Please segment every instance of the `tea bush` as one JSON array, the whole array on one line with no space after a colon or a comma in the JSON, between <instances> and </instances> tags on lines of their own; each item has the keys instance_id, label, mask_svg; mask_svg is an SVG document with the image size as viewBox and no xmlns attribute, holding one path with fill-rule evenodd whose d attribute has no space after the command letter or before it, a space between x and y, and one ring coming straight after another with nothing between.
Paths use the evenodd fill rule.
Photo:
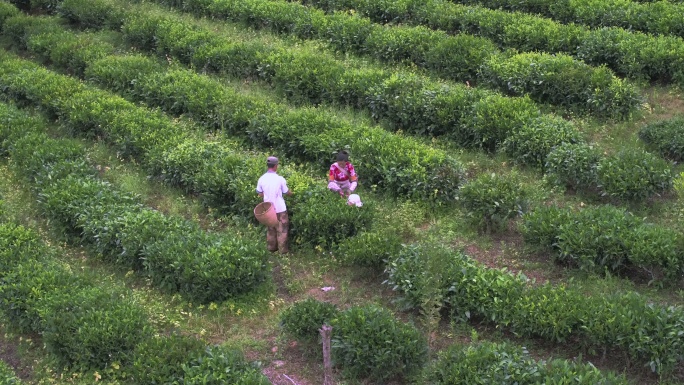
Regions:
<instances>
[{"instance_id":1,"label":"tea bush","mask_svg":"<svg viewBox=\"0 0 684 385\"><path fill-rule=\"evenodd\" d=\"M403 240L396 229L387 228L365 231L360 233L353 237L342 240L336 244L331 253L345 265L361 266L375 268L381 268L387 259L396 254L401 250Z\"/></svg>"},{"instance_id":2,"label":"tea bush","mask_svg":"<svg viewBox=\"0 0 684 385\"><path fill-rule=\"evenodd\" d=\"M67 295L53 295L46 302L45 330L43 332L43 339L49 351L57 355L60 365L82 371L92 368L104 369L115 361L127 365L131 360L131 353L138 342L151 336L151 330L147 322L147 314L140 308L135 307L131 299L124 294L107 292L97 286Z\"/></svg>"},{"instance_id":3,"label":"tea bush","mask_svg":"<svg viewBox=\"0 0 684 385\"><path fill-rule=\"evenodd\" d=\"M678 117L644 125L639 132L639 137L663 156L674 161L681 162L684 158L684 118Z\"/></svg>"},{"instance_id":4,"label":"tea bush","mask_svg":"<svg viewBox=\"0 0 684 385\"><path fill-rule=\"evenodd\" d=\"M605 205L590 209L582 210L567 222L560 224L557 245L559 252L557 260L579 267L583 269L601 271L606 267L612 271L617 271L623 267L629 255L625 248L624 241L633 228L641 223L640 219L621 209L609 205Z\"/></svg>"},{"instance_id":5,"label":"tea bush","mask_svg":"<svg viewBox=\"0 0 684 385\"><path fill-rule=\"evenodd\" d=\"M400 376L410 375L418 371L424 363L427 356L427 342L418 329L410 325L400 322L386 309L373 305L362 307L353 307L341 313L331 321L332 330L332 353L334 365L340 367L345 375L354 378L365 377L382 381Z\"/></svg>"},{"instance_id":6,"label":"tea bush","mask_svg":"<svg viewBox=\"0 0 684 385\"><path fill-rule=\"evenodd\" d=\"M680 235L675 231L662 226L650 224L626 211L609 205L587 207L574 213L570 208L548 207L540 207L525 215L521 227L521 231L526 242L553 252L554 258L558 261L592 271L602 272L606 269L613 272L620 271L627 267L634 266L651 272L659 281L662 277L671 282L681 276L684 260L679 256L683 247Z\"/></svg>"},{"instance_id":7,"label":"tea bush","mask_svg":"<svg viewBox=\"0 0 684 385\"><path fill-rule=\"evenodd\" d=\"M566 186L575 190L586 191L596 190L596 187L598 178L596 169L601 157L600 152L595 148L585 143L566 143L553 148L546 159L546 169L550 179L561 185Z\"/></svg>"},{"instance_id":8,"label":"tea bush","mask_svg":"<svg viewBox=\"0 0 684 385\"><path fill-rule=\"evenodd\" d=\"M55 293L72 293L90 286L85 280L74 276L63 263L56 262L53 258L45 259L28 259L4 273L2 290L0 290L0 301L4 305L6 317L21 331L27 333L45 331L45 315L41 309L45 300ZM26 258L33 258L29 253Z\"/></svg>"},{"instance_id":9,"label":"tea bush","mask_svg":"<svg viewBox=\"0 0 684 385\"><path fill-rule=\"evenodd\" d=\"M672 188L673 178L671 166L668 162L642 150L623 150L612 156L603 157L598 163L596 167L599 188L602 194L622 200L643 200L657 194L664 193Z\"/></svg>"},{"instance_id":10,"label":"tea bush","mask_svg":"<svg viewBox=\"0 0 684 385\"><path fill-rule=\"evenodd\" d=\"M4 385L19 385L24 384L16 375L11 367L4 361L0 361L0 382Z\"/></svg>"},{"instance_id":11,"label":"tea bush","mask_svg":"<svg viewBox=\"0 0 684 385\"><path fill-rule=\"evenodd\" d=\"M506 138L501 148L505 152L516 162L529 165L544 171L548 154L556 147L565 144L574 144L583 143L584 139L578 129L568 121L558 117L545 115L532 120L523 125L521 129L512 132L510 136Z\"/></svg>"},{"instance_id":12,"label":"tea bush","mask_svg":"<svg viewBox=\"0 0 684 385\"><path fill-rule=\"evenodd\" d=\"M23 226L3 221L0 225L0 279L2 279L7 272L12 270L17 265L28 260L36 259L42 257L45 252L44 248L39 245L33 232Z\"/></svg>"},{"instance_id":13,"label":"tea bush","mask_svg":"<svg viewBox=\"0 0 684 385\"><path fill-rule=\"evenodd\" d=\"M421 376L422 383L460 385L486 383L528 383L555 384L587 381L593 384L610 385L629 384L624 375L617 375L608 371L601 371L589 363L578 363L567 360L553 360L549 362L532 358L526 348L505 343L482 342L465 346L455 344L439 354L438 359L424 369Z\"/></svg>"},{"instance_id":14,"label":"tea bush","mask_svg":"<svg viewBox=\"0 0 684 385\"><path fill-rule=\"evenodd\" d=\"M553 205L551 206L541 206L534 209L523 214L519 229L526 243L549 250L557 251L557 243L561 225L570 222L573 218L572 211Z\"/></svg>"},{"instance_id":15,"label":"tea bush","mask_svg":"<svg viewBox=\"0 0 684 385\"><path fill-rule=\"evenodd\" d=\"M182 383L184 374L183 366L193 358L202 355L205 349L205 344L201 341L194 337L173 333L168 336L152 337L142 341L136 345L133 355L133 359L130 372L135 382L141 384L170 384L175 382Z\"/></svg>"},{"instance_id":16,"label":"tea bush","mask_svg":"<svg viewBox=\"0 0 684 385\"><path fill-rule=\"evenodd\" d=\"M604 67L594 68L565 54L550 55L536 52L517 54L511 57L495 56L490 59L482 66L480 80L483 83L510 95L518 96L529 95L532 99L540 102L563 106L572 111L589 111L594 115L612 118L628 117L642 101L639 91L633 86L616 78L612 71Z\"/></svg>"},{"instance_id":17,"label":"tea bush","mask_svg":"<svg viewBox=\"0 0 684 385\"><path fill-rule=\"evenodd\" d=\"M319 330L325 324L330 324L332 319L339 315L340 312L334 304L326 302L322 302L312 298L308 298L304 300L297 302L282 312L280 318L280 324L285 332L300 340L311 341L315 341L319 335Z\"/></svg>"},{"instance_id":18,"label":"tea bush","mask_svg":"<svg viewBox=\"0 0 684 385\"><path fill-rule=\"evenodd\" d=\"M494 173L482 173L475 179L466 184L462 187L458 198L465 211L468 218L480 227L485 229L487 233L505 230L509 220L517 217L527 210L531 193L519 179L518 175L498 175Z\"/></svg>"},{"instance_id":19,"label":"tea bush","mask_svg":"<svg viewBox=\"0 0 684 385\"><path fill-rule=\"evenodd\" d=\"M121 263L134 269L141 270L156 284L200 302L219 300L251 290L265 280L265 264L266 252L249 232L243 233L237 231L230 235L205 233L198 225L176 218L168 218L156 211L143 207L133 195L120 192L109 184L94 177L94 169L86 164L83 147L71 141L51 139L44 134L28 133L25 137L16 140L10 152L18 173L33 181L43 210L56 223L61 224L72 240L91 247L105 259Z\"/></svg>"},{"instance_id":20,"label":"tea bush","mask_svg":"<svg viewBox=\"0 0 684 385\"><path fill-rule=\"evenodd\" d=\"M183 383L189 385L220 385L225 384L248 385L266 385L270 384L269 378L262 374L258 364L252 364L246 361L243 355L239 350L218 346L211 346L206 348L204 353L193 359L189 362L182 365L183 371Z\"/></svg>"}]
</instances>

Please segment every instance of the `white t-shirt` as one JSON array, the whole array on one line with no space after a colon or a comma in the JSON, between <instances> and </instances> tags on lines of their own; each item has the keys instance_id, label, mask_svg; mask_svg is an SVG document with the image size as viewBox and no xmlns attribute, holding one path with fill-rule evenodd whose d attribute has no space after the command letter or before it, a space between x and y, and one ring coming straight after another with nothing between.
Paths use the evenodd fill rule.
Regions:
<instances>
[{"instance_id":1,"label":"white t-shirt","mask_svg":"<svg viewBox=\"0 0 684 385\"><path fill-rule=\"evenodd\" d=\"M263 193L264 202L270 202L274 204L276 213L280 213L286 211L286 206L285 201L283 198L283 194L285 194L289 191L285 179L273 171L268 171L260 177L257 184L256 191L258 193Z\"/></svg>"}]
</instances>

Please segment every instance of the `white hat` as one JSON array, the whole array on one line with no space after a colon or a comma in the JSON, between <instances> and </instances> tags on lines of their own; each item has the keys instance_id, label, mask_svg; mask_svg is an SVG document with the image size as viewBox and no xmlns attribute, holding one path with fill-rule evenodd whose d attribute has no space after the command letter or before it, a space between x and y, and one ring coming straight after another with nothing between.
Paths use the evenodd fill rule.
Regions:
<instances>
[{"instance_id":1,"label":"white hat","mask_svg":"<svg viewBox=\"0 0 684 385\"><path fill-rule=\"evenodd\" d=\"M356 207L360 207L363 205L358 194L352 194L348 197L347 204L350 205L355 205Z\"/></svg>"}]
</instances>

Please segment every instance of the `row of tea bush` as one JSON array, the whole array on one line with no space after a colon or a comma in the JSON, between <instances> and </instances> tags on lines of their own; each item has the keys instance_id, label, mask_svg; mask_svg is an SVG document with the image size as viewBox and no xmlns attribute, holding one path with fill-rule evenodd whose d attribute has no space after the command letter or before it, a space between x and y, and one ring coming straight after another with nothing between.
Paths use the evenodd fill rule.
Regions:
<instances>
[{"instance_id":1,"label":"row of tea bush","mask_svg":"<svg viewBox=\"0 0 684 385\"><path fill-rule=\"evenodd\" d=\"M76 71L82 70L84 77L135 100L159 107L170 114L190 116L205 126L245 138L258 147L275 148L292 158L327 167L336 149L347 147L352 149L353 161L363 183L373 185L391 195L407 196L443 202L452 199L464 177L464 166L452 156L412 139L390 133L380 128L340 121L336 116L316 108L293 109L278 103L254 96L247 96L221 82L188 70L168 68L151 59L135 56L105 57L107 52L113 52L116 48L84 35L76 35L65 31L57 25L49 25L49 19L17 18L6 19L5 28L7 34L24 40L28 48L67 70ZM159 28L176 24L159 23L154 19L151 24ZM151 31L149 36L158 36L157 41L164 41L164 35Z\"/></svg>"},{"instance_id":2,"label":"row of tea bush","mask_svg":"<svg viewBox=\"0 0 684 385\"><path fill-rule=\"evenodd\" d=\"M238 213L248 218L252 218L252 208L260 201L254 189L258 178L265 170L266 155L242 150L238 145L218 137L207 140L206 135L185 124L176 122L159 112L139 107L121 98L85 85L75 79L49 71L29 61L18 59L3 53L0 76L5 86L3 92L11 99L41 107L52 117L57 117L74 132L89 136L102 138L114 146L122 156L137 158L151 174L183 187L201 196L204 201L222 211ZM372 222L374 214L371 202L361 210L350 210L343 200L331 199L324 183L310 177L293 166L289 166L281 172L289 180L289 186L296 194L289 199L289 208L292 213L292 239L294 243L329 246L337 241L351 236Z\"/></svg>"},{"instance_id":3,"label":"row of tea bush","mask_svg":"<svg viewBox=\"0 0 684 385\"><path fill-rule=\"evenodd\" d=\"M609 372L601 372L592 365L561 360L547 362L534 360L525 349L511 344L475 343L467 346L454 345L442 351L434 361L427 363L427 344L425 339L415 327L397 320L389 311L376 305L354 306L342 311L332 304L311 299L297 302L281 313L281 326L287 335L305 343L317 342L318 330L325 324L332 326L331 350L333 361L345 376L370 378L379 382L402 377L410 383L421 384L528 383L548 384L559 383L627 384L627 379Z\"/></svg>"},{"instance_id":4,"label":"row of tea bush","mask_svg":"<svg viewBox=\"0 0 684 385\"><path fill-rule=\"evenodd\" d=\"M120 191L98 177L95 167L87 163L85 149L81 145L65 139L50 139L45 132L46 124L38 119L25 116L3 103L0 110L0 138L3 152L7 152L17 173L29 181L38 197L42 210L50 219L53 227L73 242L87 246L100 258L140 272L151 280L154 285L201 303L224 300L235 295L253 290L267 278L267 251L256 239L254 232L231 229L230 233L210 233L203 230L195 223L176 217L167 216L158 211L143 206L135 196Z\"/></svg>"},{"instance_id":5,"label":"row of tea bush","mask_svg":"<svg viewBox=\"0 0 684 385\"><path fill-rule=\"evenodd\" d=\"M501 9L542 15L553 19L565 24L574 23L594 28L613 26L631 30L640 31L655 35L672 35L684 38L684 21L681 17L684 13L684 5L675 1L662 1L644 2L625 0L612 0L606 1L580 0L550 1L552 0L533 1L487 0L461 0L462 3L482 6L494 9Z\"/></svg>"},{"instance_id":6,"label":"row of tea bush","mask_svg":"<svg viewBox=\"0 0 684 385\"><path fill-rule=\"evenodd\" d=\"M55 358L55 369L58 373L66 370L77 377L86 373L99 373L102 379L123 379L138 383L171 383L179 381L185 384L221 384L264 385L270 383L257 367L246 361L240 351L218 346L208 346L197 338L172 334L168 336L155 336L147 314L132 297L130 292L121 288L97 286L89 275L74 273L68 265L60 261L57 248L46 245L36 232L16 223L8 213L0 218L0 300L3 312L13 327L22 334L39 334L47 352ZM4 384L21 384L3 362L0 366L0 381ZM28 117L0 103L4 121L11 117L21 122L29 121Z\"/></svg>"},{"instance_id":7,"label":"row of tea bush","mask_svg":"<svg viewBox=\"0 0 684 385\"><path fill-rule=\"evenodd\" d=\"M642 200L670 189L672 177L669 164L643 152L627 151L604 157L600 151L584 143L580 134L570 122L550 116L538 116L522 114L515 104L510 104L510 116L518 115L518 121L524 124L518 131L506 137L506 133L495 133L490 139L520 163L526 163L544 170L549 153L555 150L547 168L559 182L574 188L578 185L585 186L585 191L622 200ZM262 141L267 135L254 128L255 120L244 118L244 124L219 119L226 109L242 111L241 107L233 107L232 99L240 99L235 92L208 78L179 70L163 73L162 66L141 58L107 58L96 60L84 76L108 87L161 107L173 113L187 113L208 125L224 127L234 125L248 126L244 129L252 140ZM12 18L6 21L8 31L16 40L29 39L32 50L75 72L86 67L85 60L100 57L113 48L94 43L86 34L76 37L53 30L53 34L37 34L38 38L27 38L33 34L21 33L36 21ZM334 124L330 119L312 111L304 117L318 125L292 124L265 139L276 146L273 138L282 138L284 151L305 154L305 160L315 161L321 152L291 141L307 137L306 135ZM487 111L497 109L503 127L508 114L501 115L501 105L488 98L477 105L488 105ZM443 169L439 179L448 179L457 185L450 187L450 198L457 196L460 182ZM167 36L169 45L175 33L150 33L144 35L148 41L152 35L158 41ZM377 158L365 159L362 151L360 166L371 163L378 167ZM181 24L155 20L154 25L166 25L172 30ZM576 144L573 151L567 151L563 144ZM271 120L271 130L279 128L278 121ZM176 86L171 90L163 85L172 82ZM320 147L320 141L304 141ZM249 105L253 107L258 102L251 98ZM288 116L287 112L272 114L276 116ZM587 154L592 154L591 162L586 161ZM485 112L485 122L490 114ZM397 180L411 181L404 177ZM369 145L368 150L377 148ZM371 128L361 127L367 131Z\"/></svg>"},{"instance_id":8,"label":"row of tea bush","mask_svg":"<svg viewBox=\"0 0 684 385\"><path fill-rule=\"evenodd\" d=\"M431 71L440 76L462 82L478 83L514 96L528 96L541 103L556 104L574 110L611 118L624 118L636 111L642 102L638 89L631 84L614 76L611 70L601 67L596 68L565 55L551 55L544 53L502 53L489 39L463 34L451 36L441 31L434 31L424 27L394 26L380 26L363 17L346 13L338 13L329 16L321 11L297 4L280 1L212 1L187 0L183 2L161 0L157 2L190 10L200 15L244 22L256 28L264 28L279 33L292 34L305 39L321 39L341 52L353 52L369 56L390 64L408 62Z\"/></svg>"},{"instance_id":9,"label":"row of tea bush","mask_svg":"<svg viewBox=\"0 0 684 385\"><path fill-rule=\"evenodd\" d=\"M617 27L592 28L572 23L567 24L525 13L456 4L450 1L434 0L376 1L372 2L353 0L301 0L305 4L311 4L329 11L351 9L378 22L392 22L421 25L455 34L466 33L487 38L499 45L527 52L540 51L551 53L565 53L594 66L606 65L618 74L631 78L680 84L684 83L684 42L681 38L672 36L658 36L634 31L631 27L625 29ZM553 2L553 4L566 4L563 2ZM526 2L514 2L519 5Z\"/></svg>"},{"instance_id":10,"label":"row of tea bush","mask_svg":"<svg viewBox=\"0 0 684 385\"><path fill-rule=\"evenodd\" d=\"M643 365L658 373L668 376L684 358L684 311L681 307L659 305L634 292L590 296L578 285L573 286L531 285L523 275L513 275L506 271L484 267L463 253L440 245L416 244L401 248L400 252L389 257L386 267L387 283L402 295L402 303L408 308L420 309L427 303L435 303L453 318L459 320L472 320L490 323L520 336L541 338L556 343L572 343L586 351L621 352L637 365Z\"/></svg>"}]
</instances>

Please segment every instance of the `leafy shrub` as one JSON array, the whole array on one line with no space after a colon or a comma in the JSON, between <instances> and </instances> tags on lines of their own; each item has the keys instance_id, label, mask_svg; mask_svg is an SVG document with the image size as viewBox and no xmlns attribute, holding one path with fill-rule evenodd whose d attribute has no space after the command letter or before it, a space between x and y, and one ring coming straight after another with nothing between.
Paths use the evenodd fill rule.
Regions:
<instances>
[{"instance_id":1,"label":"leafy shrub","mask_svg":"<svg viewBox=\"0 0 684 385\"><path fill-rule=\"evenodd\" d=\"M572 214L570 210L554 206L540 206L529 212L523 214L523 221L519 227L525 242L549 250L556 249L561 225L572 220Z\"/></svg>"},{"instance_id":2,"label":"leafy shrub","mask_svg":"<svg viewBox=\"0 0 684 385\"><path fill-rule=\"evenodd\" d=\"M499 53L498 47L490 40L486 38L462 34L451 36L439 40L439 42L424 53L425 61L424 66L445 78L452 79L464 82L467 81L473 82L477 79L482 66L493 56Z\"/></svg>"},{"instance_id":3,"label":"leafy shrub","mask_svg":"<svg viewBox=\"0 0 684 385\"><path fill-rule=\"evenodd\" d=\"M519 216L527 209L530 193L516 175L502 175L483 173L474 180L462 186L458 199L466 211L467 216L479 226L484 228L489 234L492 230L497 231L505 229L509 219Z\"/></svg>"},{"instance_id":4,"label":"leafy shrub","mask_svg":"<svg viewBox=\"0 0 684 385\"><path fill-rule=\"evenodd\" d=\"M154 242L145 246L143 253L146 272L155 284L165 289L180 293L196 302L205 303L222 300L229 297L252 290L265 280L267 251L254 239L244 236L227 237L223 234L205 232L194 226L186 232L172 230L165 233Z\"/></svg>"},{"instance_id":5,"label":"leafy shrub","mask_svg":"<svg viewBox=\"0 0 684 385\"><path fill-rule=\"evenodd\" d=\"M510 136L504 141L502 149L517 162L530 165L544 171L546 160L552 149L563 144L575 144L583 142L582 135L572 123L558 117L547 115L543 115L523 125L519 130L512 132Z\"/></svg>"},{"instance_id":6,"label":"leafy shrub","mask_svg":"<svg viewBox=\"0 0 684 385\"><path fill-rule=\"evenodd\" d=\"M72 22L77 23L86 28L106 28L114 30L119 30L123 23L125 11L120 5L114 4L105 0L60 0L60 5L57 10L59 14Z\"/></svg>"},{"instance_id":7,"label":"leafy shrub","mask_svg":"<svg viewBox=\"0 0 684 385\"><path fill-rule=\"evenodd\" d=\"M467 346L454 345L440 353L436 361L423 370L421 379L423 383L460 385L473 384L547 384L586 383L605 385L628 385L625 375L617 375L611 372L602 372L591 364L579 363L567 360L537 361L532 358L525 347L521 347L506 343L481 342Z\"/></svg>"},{"instance_id":8,"label":"leafy shrub","mask_svg":"<svg viewBox=\"0 0 684 385\"><path fill-rule=\"evenodd\" d=\"M42 258L45 252L45 248L38 241L37 234L33 231L23 226L6 222L8 223L0 223L0 278L12 270L18 265L26 261Z\"/></svg>"},{"instance_id":9,"label":"leafy shrub","mask_svg":"<svg viewBox=\"0 0 684 385\"><path fill-rule=\"evenodd\" d=\"M561 54L552 55L534 52L517 54L511 57L501 56L492 57L482 68L481 73L482 81L512 96L528 95L536 101L563 106L575 111L590 112L604 117L617 118L627 117L636 110L641 103L639 92L635 87L615 77L611 70L604 67L594 68L567 55Z\"/></svg>"},{"instance_id":10,"label":"leafy shrub","mask_svg":"<svg viewBox=\"0 0 684 385\"><path fill-rule=\"evenodd\" d=\"M643 224L640 226L633 228L624 241L628 254L629 262L634 265L648 270L653 269L661 270L658 272L654 272L654 279L656 279L655 275L663 275L672 282L675 282L682 277L684 264L683 252L684 248L683 240L679 232L673 229L649 224Z\"/></svg>"},{"instance_id":11,"label":"leafy shrub","mask_svg":"<svg viewBox=\"0 0 684 385\"><path fill-rule=\"evenodd\" d=\"M297 302L290 307L281 312L280 323L286 332L298 339L309 341L315 340L319 334L319 329L325 324L330 324L330 321L338 315L339 311L334 304L326 302L322 302L312 298L308 298L305 300Z\"/></svg>"},{"instance_id":12,"label":"leafy shrub","mask_svg":"<svg viewBox=\"0 0 684 385\"><path fill-rule=\"evenodd\" d=\"M467 346L454 345L439 353L437 360L423 370L422 379L426 383L438 385L499 384L512 384L517 382L532 383L541 379L540 367L524 348L504 343L500 344L488 342L484 342Z\"/></svg>"},{"instance_id":13,"label":"leafy shrub","mask_svg":"<svg viewBox=\"0 0 684 385\"><path fill-rule=\"evenodd\" d=\"M15 374L11 367L5 362L0 360L0 383L4 385L20 385L23 383Z\"/></svg>"},{"instance_id":14,"label":"leafy shrub","mask_svg":"<svg viewBox=\"0 0 684 385\"><path fill-rule=\"evenodd\" d=\"M648 124L641 128L639 132L639 137L645 142L651 146L663 156L669 159L680 162L684 159L684 118L679 117Z\"/></svg>"},{"instance_id":15,"label":"leafy shrub","mask_svg":"<svg viewBox=\"0 0 684 385\"><path fill-rule=\"evenodd\" d=\"M395 229L386 229L381 229L362 232L353 237L348 238L336 244L333 250L333 254L344 264L377 268L381 267L390 256L395 255L401 250L403 240Z\"/></svg>"},{"instance_id":16,"label":"leafy shrub","mask_svg":"<svg viewBox=\"0 0 684 385\"><path fill-rule=\"evenodd\" d=\"M633 228L641 224L641 220L622 209L609 205L604 205L595 208L585 209L580 211L568 221L560 225L557 245L559 252L557 259L562 262L577 266L583 269L603 271L604 267L612 271L616 271L624 267L628 254L625 242Z\"/></svg>"},{"instance_id":17,"label":"leafy shrub","mask_svg":"<svg viewBox=\"0 0 684 385\"><path fill-rule=\"evenodd\" d=\"M539 109L529 97L512 98L496 94L489 94L478 100L473 104L470 110L466 112L461 122L461 132L472 132L473 141L463 145L469 146L480 147L487 151L496 152L507 138L530 120L540 115ZM461 139L470 139L466 137Z\"/></svg>"},{"instance_id":18,"label":"leafy shrub","mask_svg":"<svg viewBox=\"0 0 684 385\"><path fill-rule=\"evenodd\" d=\"M124 364L130 362L133 350L140 341L150 336L151 332L146 313L140 308L135 306L127 295L106 291L98 286L70 293L61 293L51 296L44 308L45 329L43 333L43 340L48 350L56 355L60 365L78 370L103 369L115 362Z\"/></svg>"},{"instance_id":19,"label":"leafy shrub","mask_svg":"<svg viewBox=\"0 0 684 385\"><path fill-rule=\"evenodd\" d=\"M332 330L332 353L334 364L342 369L344 374L351 377L369 377L380 381L399 376L409 375L421 368L427 357L427 343L419 330L412 326L399 321L386 309L372 305L363 307L353 307L341 313L331 321Z\"/></svg>"},{"instance_id":20,"label":"leafy shrub","mask_svg":"<svg viewBox=\"0 0 684 385\"><path fill-rule=\"evenodd\" d=\"M168 336L153 337L143 340L135 347L133 363L131 365L131 373L136 383L155 385L170 384L175 382L182 383L184 374L183 364L189 362L192 358L197 357L204 353L205 345L202 341L194 337L174 333Z\"/></svg>"},{"instance_id":21,"label":"leafy shrub","mask_svg":"<svg viewBox=\"0 0 684 385\"><path fill-rule=\"evenodd\" d=\"M207 347L204 353L193 359L189 362L182 365L184 374L183 383L187 385L220 385L224 384L247 385L267 385L271 382L262 374L258 364L252 364L247 362L242 353L238 350L217 346Z\"/></svg>"},{"instance_id":22,"label":"leafy shrub","mask_svg":"<svg viewBox=\"0 0 684 385\"><path fill-rule=\"evenodd\" d=\"M561 185L569 187L575 190L582 190L589 191L596 186L597 180L596 168L601 156L598 150L587 144L583 143L566 143L553 148L546 159L546 169L549 177L557 183Z\"/></svg>"},{"instance_id":23,"label":"leafy shrub","mask_svg":"<svg viewBox=\"0 0 684 385\"><path fill-rule=\"evenodd\" d=\"M615 155L602 158L597 165L598 185L603 194L623 200L641 200L646 199L653 195L668 191L672 186L673 177L670 164L662 159L658 158L651 154L643 151L630 149L621 151Z\"/></svg>"},{"instance_id":24,"label":"leafy shrub","mask_svg":"<svg viewBox=\"0 0 684 385\"><path fill-rule=\"evenodd\" d=\"M9 3L3 2L0 5L0 31L2 31L4 26L5 20L12 17L17 15L20 13L18 8Z\"/></svg>"},{"instance_id":25,"label":"leafy shrub","mask_svg":"<svg viewBox=\"0 0 684 385\"><path fill-rule=\"evenodd\" d=\"M11 270L5 273L3 280L3 286L0 292L0 301L3 305L7 317L16 327L25 332L42 332L45 327L42 311L45 301L55 293L72 293L88 285L85 280L74 276L65 265L57 262L53 258L46 259L39 258L29 259L17 265ZM30 252L25 256L30 258Z\"/></svg>"}]
</instances>

